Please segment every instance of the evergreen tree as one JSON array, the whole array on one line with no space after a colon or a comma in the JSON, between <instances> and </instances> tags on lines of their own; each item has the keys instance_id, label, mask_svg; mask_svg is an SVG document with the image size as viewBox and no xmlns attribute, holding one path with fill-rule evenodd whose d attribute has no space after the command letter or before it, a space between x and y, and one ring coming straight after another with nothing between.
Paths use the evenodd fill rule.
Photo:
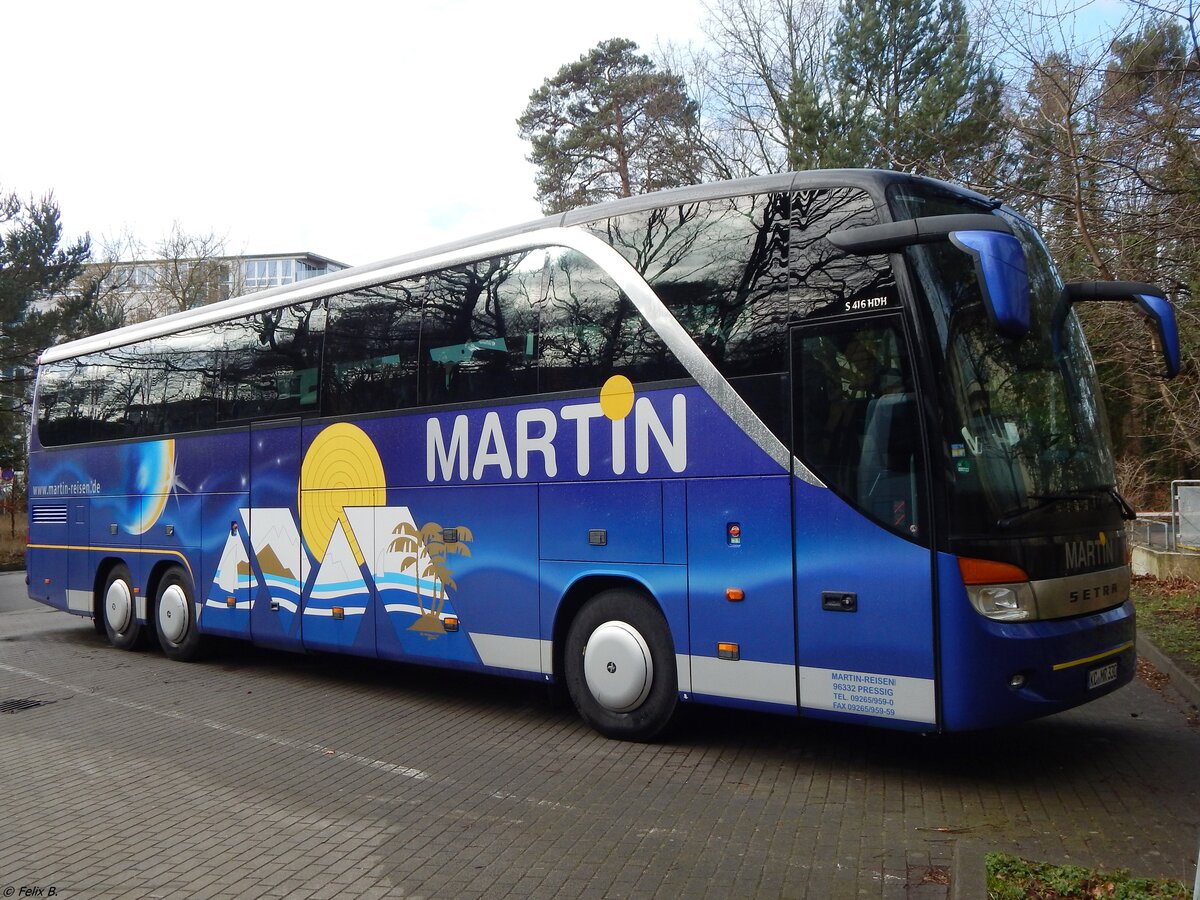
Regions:
<instances>
[{"instance_id":1,"label":"evergreen tree","mask_svg":"<svg viewBox=\"0 0 1200 900\"><path fill-rule=\"evenodd\" d=\"M832 112L836 147L827 161L840 165L875 166L954 177L969 181L972 169L984 158L998 136L1002 82L997 72L983 61L978 48L971 39L963 0L843 0L833 37L832 68L836 87Z\"/></svg>"},{"instance_id":2,"label":"evergreen tree","mask_svg":"<svg viewBox=\"0 0 1200 900\"><path fill-rule=\"evenodd\" d=\"M1115 278L1154 281L1173 298L1180 323L1184 367L1181 376L1168 384L1156 379L1158 366L1146 346L1146 331L1131 310L1102 322L1108 328L1091 330L1099 359L1110 361L1102 370L1111 408L1119 410L1118 429L1126 455L1135 456L1163 481L1196 472L1200 464L1200 410L1197 406L1200 345L1196 299L1200 284L1200 87L1200 53L1194 41L1195 32L1158 13L1112 42L1091 112L1097 125L1093 184L1100 210L1096 231L1104 269Z\"/></svg>"},{"instance_id":3,"label":"evergreen tree","mask_svg":"<svg viewBox=\"0 0 1200 900\"><path fill-rule=\"evenodd\" d=\"M1122 260L1143 272L1153 271L1167 289L1195 296L1200 287L1200 125L1200 50L1176 21L1157 16L1136 32L1114 40L1098 100L1097 116L1104 124L1104 154L1115 174L1109 185L1111 212L1132 225L1122 237Z\"/></svg>"},{"instance_id":4,"label":"evergreen tree","mask_svg":"<svg viewBox=\"0 0 1200 900\"><path fill-rule=\"evenodd\" d=\"M829 0L714 0L705 29L717 50L697 68L703 75L704 116L716 133L706 136L706 147L718 156L712 167L741 175L791 169L880 166L971 182L1001 140L1003 82L994 68L986 64L970 32L963 0L843 0L835 13Z\"/></svg>"},{"instance_id":5,"label":"evergreen tree","mask_svg":"<svg viewBox=\"0 0 1200 900\"><path fill-rule=\"evenodd\" d=\"M59 208L51 194L38 201L23 202L14 194L0 196L0 466L24 469L26 417L37 355L49 344L103 329L108 324L95 312L94 288L77 284L90 251L90 240L86 237L64 247Z\"/></svg>"},{"instance_id":6,"label":"evergreen tree","mask_svg":"<svg viewBox=\"0 0 1200 900\"><path fill-rule=\"evenodd\" d=\"M681 77L659 70L630 40L609 39L561 70L531 94L527 108L517 122L521 137L532 142L530 160L537 168L537 198L547 214L586 204L695 182L700 170L696 136L697 107L688 97Z\"/></svg>"}]
</instances>

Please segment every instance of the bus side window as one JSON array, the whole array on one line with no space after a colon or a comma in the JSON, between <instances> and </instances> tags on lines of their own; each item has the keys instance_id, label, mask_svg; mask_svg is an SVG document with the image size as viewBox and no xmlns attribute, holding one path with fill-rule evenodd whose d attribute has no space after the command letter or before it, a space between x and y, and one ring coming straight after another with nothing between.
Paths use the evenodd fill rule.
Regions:
<instances>
[{"instance_id":1,"label":"bus side window","mask_svg":"<svg viewBox=\"0 0 1200 900\"><path fill-rule=\"evenodd\" d=\"M798 329L795 345L797 382L795 440L798 457L838 494L884 527L912 538L921 537L922 514L919 506L922 460L915 390L904 337L896 319L882 319L831 323Z\"/></svg>"},{"instance_id":2,"label":"bus side window","mask_svg":"<svg viewBox=\"0 0 1200 900\"><path fill-rule=\"evenodd\" d=\"M536 337L538 326L538 305L542 290L544 254L533 250L441 270L428 276L420 345L420 395L422 404L434 405L497 399L533 394L537 391Z\"/></svg>"},{"instance_id":3,"label":"bus side window","mask_svg":"<svg viewBox=\"0 0 1200 900\"><path fill-rule=\"evenodd\" d=\"M323 414L329 416L411 407L417 403L417 356L423 295L423 279L406 279L398 282L357 290L330 298L324 365Z\"/></svg>"},{"instance_id":4,"label":"bus side window","mask_svg":"<svg viewBox=\"0 0 1200 900\"><path fill-rule=\"evenodd\" d=\"M43 366L39 378L37 403L38 413L38 436L42 446L56 446L87 442L93 439L93 422L97 394L103 387L103 380L97 368L83 358L63 361Z\"/></svg>"},{"instance_id":5,"label":"bus side window","mask_svg":"<svg viewBox=\"0 0 1200 900\"><path fill-rule=\"evenodd\" d=\"M576 251L558 249L549 268L547 294L542 320L539 384L542 392L549 393L575 390L598 390L611 375L624 375L636 384L686 378L686 370L624 293L599 267Z\"/></svg>"},{"instance_id":6,"label":"bus side window","mask_svg":"<svg viewBox=\"0 0 1200 900\"><path fill-rule=\"evenodd\" d=\"M626 214L593 222L585 227L620 253L646 280L669 311L757 415L783 442L788 439L786 357L787 324L789 315L788 256L790 195L784 194L761 194L686 203Z\"/></svg>"},{"instance_id":7,"label":"bus side window","mask_svg":"<svg viewBox=\"0 0 1200 900\"><path fill-rule=\"evenodd\" d=\"M319 367L325 317L324 300L317 300L288 307L265 311L226 324L221 371L219 417L221 421L318 413Z\"/></svg>"},{"instance_id":8,"label":"bus side window","mask_svg":"<svg viewBox=\"0 0 1200 900\"><path fill-rule=\"evenodd\" d=\"M148 378L144 362L135 344L95 354L87 358L89 372L95 386L90 397L91 440L120 439L139 435L143 423L149 414Z\"/></svg>"},{"instance_id":9,"label":"bus side window","mask_svg":"<svg viewBox=\"0 0 1200 900\"><path fill-rule=\"evenodd\" d=\"M140 364L144 368L147 399L145 414L139 424L139 434L151 435L188 432L212 427L216 422L216 402L219 356L223 334L222 326L207 326L151 340L136 346Z\"/></svg>"}]
</instances>

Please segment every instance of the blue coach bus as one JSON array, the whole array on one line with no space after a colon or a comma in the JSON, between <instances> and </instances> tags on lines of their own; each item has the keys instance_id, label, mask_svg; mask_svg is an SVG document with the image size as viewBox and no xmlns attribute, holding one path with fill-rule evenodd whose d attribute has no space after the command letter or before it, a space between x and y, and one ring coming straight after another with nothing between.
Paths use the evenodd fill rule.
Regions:
<instances>
[{"instance_id":1,"label":"blue coach bus","mask_svg":"<svg viewBox=\"0 0 1200 900\"><path fill-rule=\"evenodd\" d=\"M683 703L712 703L920 731L984 728L1063 710L1112 691L1134 677L1134 621L1121 500L1092 363L1072 304L1125 299L1146 313L1173 375L1180 354L1171 306L1152 285L1121 283L1063 284L1033 227L1003 204L945 183L885 171L801 172L676 190L578 210L489 236L207 306L47 349L40 359L30 446L30 596L95 621L119 649L156 642L170 658L194 659L212 635L297 651L329 651L564 683L583 718L605 735L644 740L658 736Z\"/></svg>"}]
</instances>

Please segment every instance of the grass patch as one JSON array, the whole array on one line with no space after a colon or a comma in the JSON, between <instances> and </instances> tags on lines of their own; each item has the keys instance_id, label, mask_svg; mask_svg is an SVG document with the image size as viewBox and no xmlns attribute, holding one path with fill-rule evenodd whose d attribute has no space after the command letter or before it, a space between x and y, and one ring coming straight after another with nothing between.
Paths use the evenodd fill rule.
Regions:
<instances>
[{"instance_id":1,"label":"grass patch","mask_svg":"<svg viewBox=\"0 0 1200 900\"><path fill-rule=\"evenodd\" d=\"M990 853L985 856L988 900L1095 900L1110 898L1114 900L1190 900L1183 884L1176 880L1136 878L1123 870L1100 872L1077 866L1058 866L1028 861L1005 853Z\"/></svg>"},{"instance_id":2,"label":"grass patch","mask_svg":"<svg viewBox=\"0 0 1200 900\"><path fill-rule=\"evenodd\" d=\"M1183 670L1195 678L1200 678L1200 585L1183 578L1158 579L1152 576L1134 576L1132 595L1136 608L1138 628Z\"/></svg>"}]
</instances>

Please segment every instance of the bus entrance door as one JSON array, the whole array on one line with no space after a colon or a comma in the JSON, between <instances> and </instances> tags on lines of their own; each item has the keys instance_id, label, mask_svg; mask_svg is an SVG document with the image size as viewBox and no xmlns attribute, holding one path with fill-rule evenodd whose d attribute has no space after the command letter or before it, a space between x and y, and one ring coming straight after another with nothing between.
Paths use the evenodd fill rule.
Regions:
<instances>
[{"instance_id":1,"label":"bus entrance door","mask_svg":"<svg viewBox=\"0 0 1200 900\"><path fill-rule=\"evenodd\" d=\"M909 344L900 314L891 312L864 317L827 319L792 329L795 562L799 703L803 714L854 721L872 720L914 730L930 730L936 723L932 557L929 543L925 460Z\"/></svg>"}]
</instances>

